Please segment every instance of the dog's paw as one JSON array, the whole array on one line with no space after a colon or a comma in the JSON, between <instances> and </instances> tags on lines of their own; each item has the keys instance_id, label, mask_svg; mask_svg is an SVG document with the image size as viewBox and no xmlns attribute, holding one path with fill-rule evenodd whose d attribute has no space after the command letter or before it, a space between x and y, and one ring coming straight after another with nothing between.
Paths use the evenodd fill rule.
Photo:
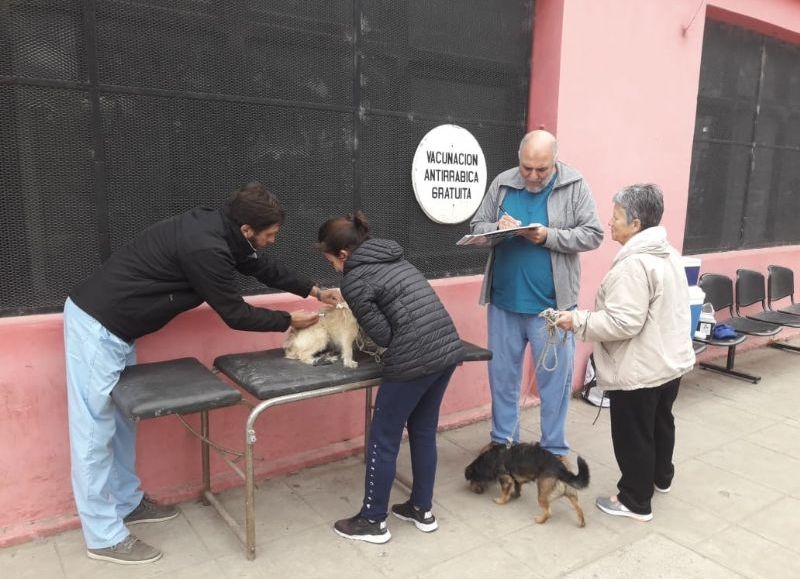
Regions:
<instances>
[{"instance_id":1,"label":"dog's paw","mask_svg":"<svg viewBox=\"0 0 800 579\"><path fill-rule=\"evenodd\" d=\"M503 505L507 504L508 500L503 498L504 497L497 497L493 499L495 503L499 505Z\"/></svg>"},{"instance_id":2,"label":"dog's paw","mask_svg":"<svg viewBox=\"0 0 800 579\"><path fill-rule=\"evenodd\" d=\"M354 360L350 360L348 361L346 360L342 362L345 367L353 369L358 367L358 362Z\"/></svg>"}]
</instances>

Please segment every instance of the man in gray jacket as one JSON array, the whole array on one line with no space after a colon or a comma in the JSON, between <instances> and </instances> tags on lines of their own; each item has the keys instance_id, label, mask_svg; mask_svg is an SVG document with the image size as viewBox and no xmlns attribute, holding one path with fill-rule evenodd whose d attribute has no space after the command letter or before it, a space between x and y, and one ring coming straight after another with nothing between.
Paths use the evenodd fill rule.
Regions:
<instances>
[{"instance_id":1,"label":"man in gray jacket","mask_svg":"<svg viewBox=\"0 0 800 579\"><path fill-rule=\"evenodd\" d=\"M498 443L515 443L519 441L519 399L524 351L528 343L532 345L534 359L538 360L547 352L546 359L537 364L536 379L541 402L541 445L558 456L565 456L569 450L565 435L565 423L572 382L575 345L573 335L557 336L549 342L545 320L538 315L546 309L569 310L576 307L580 280L579 252L597 248L604 237L591 191L581 175L573 168L557 160L557 141L550 132L538 130L529 133L521 140L519 151L519 166L503 172L494 179L471 223L472 234L477 234L537 223L538 227L521 231L515 236L494 242L486 267L480 302L488 305L488 345L494 356L488 365L492 400L492 441Z\"/></svg>"}]
</instances>

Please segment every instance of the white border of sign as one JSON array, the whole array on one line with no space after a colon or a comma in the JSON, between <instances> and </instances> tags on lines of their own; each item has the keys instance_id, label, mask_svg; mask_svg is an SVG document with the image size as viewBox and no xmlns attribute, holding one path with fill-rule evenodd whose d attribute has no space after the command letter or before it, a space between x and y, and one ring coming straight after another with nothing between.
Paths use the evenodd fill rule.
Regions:
<instances>
[{"instance_id":1,"label":"white border of sign","mask_svg":"<svg viewBox=\"0 0 800 579\"><path fill-rule=\"evenodd\" d=\"M478 208L485 194L487 169L484 155L478 142L470 132L458 125L446 124L436 127L427 133L420 142L415 153L412 166L412 183L416 199L426 216L436 223L449 224L460 223L470 218Z\"/></svg>"}]
</instances>

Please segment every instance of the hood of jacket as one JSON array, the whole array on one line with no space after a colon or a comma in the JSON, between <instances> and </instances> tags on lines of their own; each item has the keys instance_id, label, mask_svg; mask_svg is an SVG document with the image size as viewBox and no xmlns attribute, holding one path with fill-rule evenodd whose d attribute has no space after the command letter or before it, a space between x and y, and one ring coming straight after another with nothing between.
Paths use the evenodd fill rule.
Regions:
<instances>
[{"instance_id":1,"label":"hood of jacket","mask_svg":"<svg viewBox=\"0 0 800 579\"><path fill-rule=\"evenodd\" d=\"M384 239L368 239L359 246L350 256L345 263L343 271L347 272L361 265L379 263L389 263L398 261L403 258L403 249L396 241Z\"/></svg>"},{"instance_id":2,"label":"hood of jacket","mask_svg":"<svg viewBox=\"0 0 800 579\"><path fill-rule=\"evenodd\" d=\"M614 259L612 266L622 260L631 255L638 254L649 254L664 258L670 254L670 246L667 240L666 228L660 226L654 226L640 232L631 237L628 241L618 252Z\"/></svg>"}]
</instances>

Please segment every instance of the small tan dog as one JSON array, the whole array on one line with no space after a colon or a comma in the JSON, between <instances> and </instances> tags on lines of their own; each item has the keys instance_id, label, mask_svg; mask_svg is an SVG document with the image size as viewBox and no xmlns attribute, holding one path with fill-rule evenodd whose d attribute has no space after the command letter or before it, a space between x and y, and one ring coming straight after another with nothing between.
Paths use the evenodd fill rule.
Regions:
<instances>
[{"instance_id":1,"label":"small tan dog","mask_svg":"<svg viewBox=\"0 0 800 579\"><path fill-rule=\"evenodd\" d=\"M359 327L356 320L351 311L344 303L338 306L325 308L321 311L319 322L309 327L299 330L291 329L284 344L285 354L286 359L296 359L310 365L316 365L324 361L333 361L330 357L317 355L333 347L340 353L345 367L350 368L355 368L359 365L353 358L353 347L359 332Z\"/></svg>"}]
</instances>

